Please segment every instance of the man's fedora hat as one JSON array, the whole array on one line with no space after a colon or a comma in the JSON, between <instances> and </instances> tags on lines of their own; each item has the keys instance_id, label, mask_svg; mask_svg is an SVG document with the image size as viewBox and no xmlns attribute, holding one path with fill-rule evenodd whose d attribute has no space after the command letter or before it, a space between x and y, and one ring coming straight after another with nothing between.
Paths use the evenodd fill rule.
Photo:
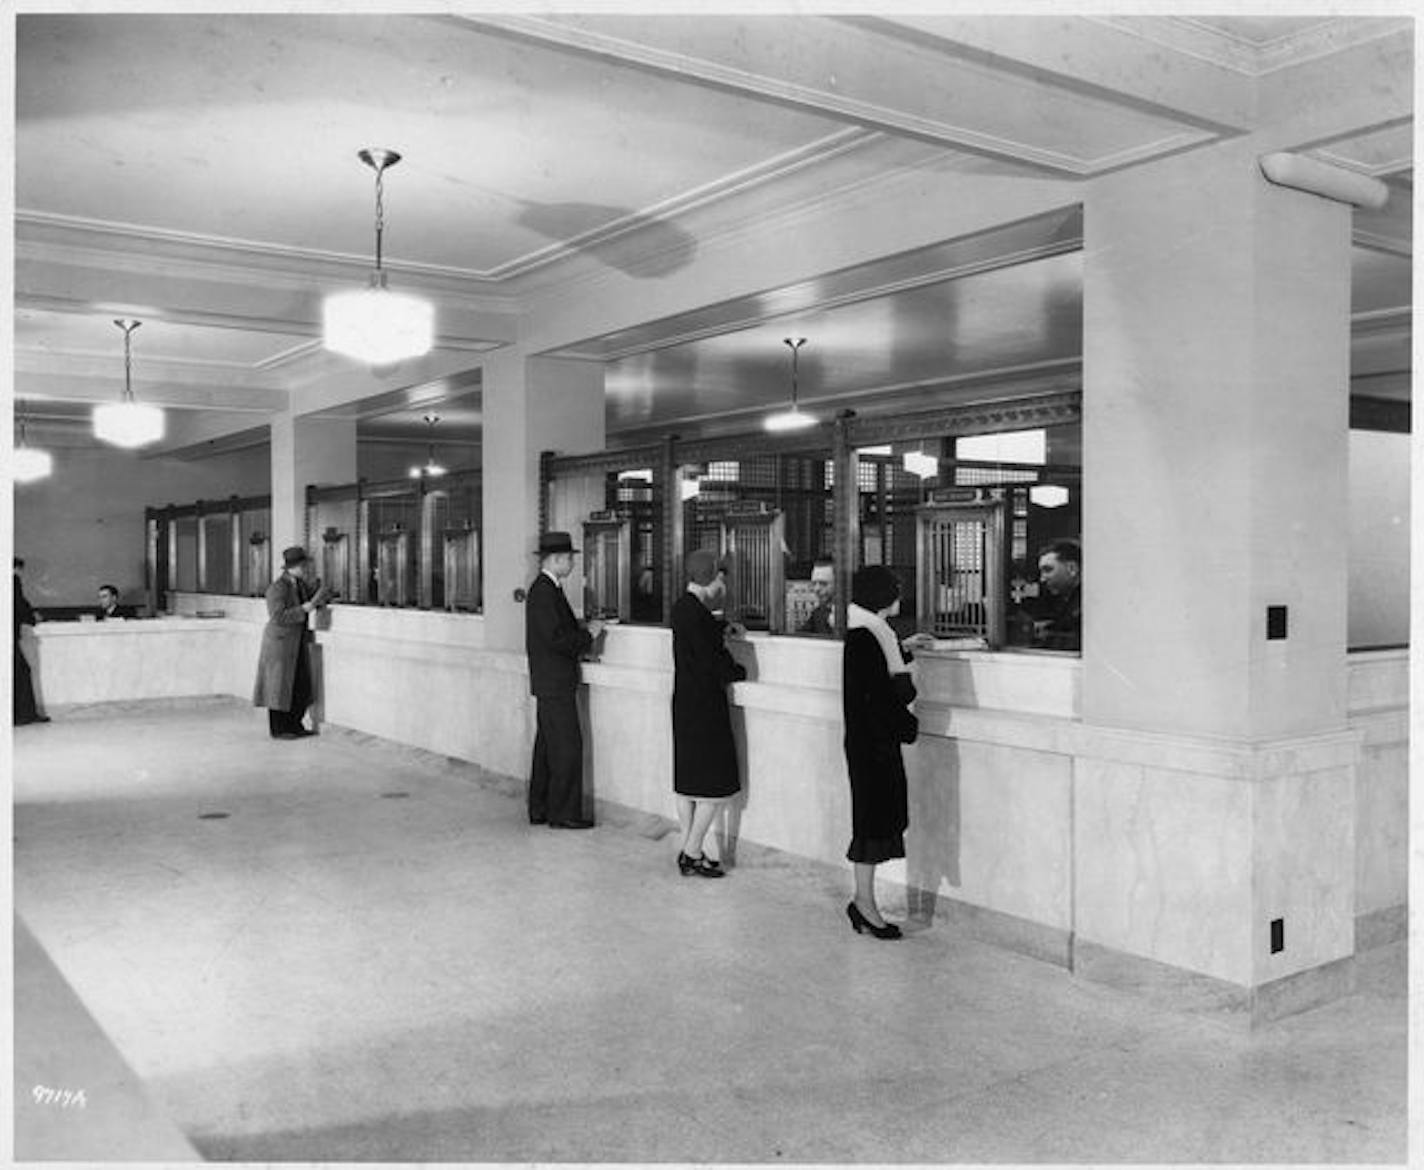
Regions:
<instances>
[{"instance_id":1,"label":"man's fedora hat","mask_svg":"<svg viewBox=\"0 0 1424 1170\"><path fill-rule=\"evenodd\" d=\"M543 533L540 537L537 552L540 557L561 553L576 553L580 551L573 546L571 535L564 531L551 531Z\"/></svg>"},{"instance_id":2,"label":"man's fedora hat","mask_svg":"<svg viewBox=\"0 0 1424 1170\"><path fill-rule=\"evenodd\" d=\"M289 568L309 560L306 550L300 546L292 546L283 550L282 556L284 568Z\"/></svg>"}]
</instances>

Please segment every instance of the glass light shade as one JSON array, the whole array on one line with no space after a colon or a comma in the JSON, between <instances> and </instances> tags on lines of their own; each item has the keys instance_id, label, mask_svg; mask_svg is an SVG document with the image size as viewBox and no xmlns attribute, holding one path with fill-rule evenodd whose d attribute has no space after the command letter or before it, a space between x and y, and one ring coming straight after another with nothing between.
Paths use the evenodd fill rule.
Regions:
<instances>
[{"instance_id":1,"label":"glass light shade","mask_svg":"<svg viewBox=\"0 0 1424 1170\"><path fill-rule=\"evenodd\" d=\"M439 477L445 475L448 469L443 466L431 462L423 466L414 466L409 469L409 478L432 477Z\"/></svg>"},{"instance_id":2,"label":"glass light shade","mask_svg":"<svg viewBox=\"0 0 1424 1170\"><path fill-rule=\"evenodd\" d=\"M12 450L12 476L16 483L29 483L45 478L53 472L53 457L48 451L23 446Z\"/></svg>"},{"instance_id":3,"label":"glass light shade","mask_svg":"<svg viewBox=\"0 0 1424 1170\"><path fill-rule=\"evenodd\" d=\"M165 432L165 417L161 408L125 399L125 401L95 405L92 416L94 434L101 440L125 448L138 447L162 438Z\"/></svg>"},{"instance_id":4,"label":"glass light shade","mask_svg":"<svg viewBox=\"0 0 1424 1170\"><path fill-rule=\"evenodd\" d=\"M372 365L387 365L428 353L433 345L433 305L417 297L391 291L385 286L382 272L369 288L336 293L326 298L323 308L323 338L325 348Z\"/></svg>"},{"instance_id":5,"label":"glass light shade","mask_svg":"<svg viewBox=\"0 0 1424 1170\"><path fill-rule=\"evenodd\" d=\"M792 409L767 416L763 423L765 430L773 432L780 432L798 430L816 425L818 419L813 415L792 407Z\"/></svg>"},{"instance_id":6,"label":"glass light shade","mask_svg":"<svg viewBox=\"0 0 1424 1170\"><path fill-rule=\"evenodd\" d=\"M905 470L922 478L932 478L938 475L938 458L921 452L912 451L904 454L903 459L903 465Z\"/></svg>"},{"instance_id":7,"label":"glass light shade","mask_svg":"<svg viewBox=\"0 0 1424 1170\"><path fill-rule=\"evenodd\" d=\"M1045 508L1054 508L1065 505L1069 499L1069 489L1058 485L1038 485L1030 488L1029 495L1030 501L1037 506Z\"/></svg>"}]
</instances>

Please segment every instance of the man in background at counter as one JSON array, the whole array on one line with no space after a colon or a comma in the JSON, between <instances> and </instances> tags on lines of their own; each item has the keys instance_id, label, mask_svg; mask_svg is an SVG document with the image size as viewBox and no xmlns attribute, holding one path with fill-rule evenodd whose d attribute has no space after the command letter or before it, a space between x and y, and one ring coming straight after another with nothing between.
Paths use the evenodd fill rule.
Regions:
<instances>
[{"instance_id":1,"label":"man in background at counter","mask_svg":"<svg viewBox=\"0 0 1424 1170\"><path fill-rule=\"evenodd\" d=\"M541 535L537 551L541 569L525 595L526 639L531 694L535 697L537 726L528 793L528 813L530 824L547 824L552 828L591 829L594 822L584 816L582 775L583 741L577 706L579 660L603 632L602 621L579 622L563 591L563 582L571 572L576 551L568 532L551 531Z\"/></svg>"},{"instance_id":2,"label":"man in background at counter","mask_svg":"<svg viewBox=\"0 0 1424 1170\"><path fill-rule=\"evenodd\" d=\"M1082 558L1081 547L1077 541L1065 539L1052 542L1041 550L1039 558L1039 582L1047 591L1047 607L1034 623L1035 635L1034 645L1042 648L1077 651L1081 650L1081 604Z\"/></svg>"},{"instance_id":3,"label":"man in background at counter","mask_svg":"<svg viewBox=\"0 0 1424 1170\"><path fill-rule=\"evenodd\" d=\"M13 561L13 674L12 709L13 725L17 726L35 723L47 723L51 718L39 712L34 689L31 668L22 645L23 627L36 625L37 616L24 594L21 576L26 562L17 556Z\"/></svg>"},{"instance_id":4,"label":"man in background at counter","mask_svg":"<svg viewBox=\"0 0 1424 1170\"><path fill-rule=\"evenodd\" d=\"M814 563L810 580L818 602L806 619L798 628L799 633L819 635L831 635L834 631L834 599L835 579L833 561L823 558Z\"/></svg>"},{"instance_id":5,"label":"man in background at counter","mask_svg":"<svg viewBox=\"0 0 1424 1170\"><path fill-rule=\"evenodd\" d=\"M269 730L272 738L290 740L316 734L304 726L302 720L312 700L308 616L326 603L330 592L318 582L312 583L305 580L309 559L303 547L289 547L283 551L283 571L266 591L266 606L269 617L263 632L253 703L269 709Z\"/></svg>"},{"instance_id":6,"label":"man in background at counter","mask_svg":"<svg viewBox=\"0 0 1424 1170\"><path fill-rule=\"evenodd\" d=\"M133 618L134 613L131 607L119 605L119 590L113 584L104 584L99 587L98 593L99 605L95 613L96 620L117 620Z\"/></svg>"}]
</instances>

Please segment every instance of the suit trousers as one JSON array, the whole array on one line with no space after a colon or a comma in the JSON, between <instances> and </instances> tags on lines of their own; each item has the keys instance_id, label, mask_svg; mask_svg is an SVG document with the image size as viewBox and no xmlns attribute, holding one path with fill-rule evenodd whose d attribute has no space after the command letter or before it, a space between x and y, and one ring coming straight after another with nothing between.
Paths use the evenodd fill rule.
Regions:
<instances>
[{"instance_id":1,"label":"suit trousers","mask_svg":"<svg viewBox=\"0 0 1424 1170\"><path fill-rule=\"evenodd\" d=\"M575 692L565 695L536 697L537 725L528 795L528 812L531 820L558 822L584 818L582 780L583 742Z\"/></svg>"},{"instance_id":2,"label":"suit trousers","mask_svg":"<svg viewBox=\"0 0 1424 1170\"><path fill-rule=\"evenodd\" d=\"M33 683L32 671L17 638L14 645L12 701L12 718L14 725L33 723L39 719L39 713Z\"/></svg>"},{"instance_id":3,"label":"suit trousers","mask_svg":"<svg viewBox=\"0 0 1424 1170\"><path fill-rule=\"evenodd\" d=\"M269 709L269 730L271 735L303 731L303 718L312 700L312 689L309 654L309 647L303 643L299 648L292 690L291 705L286 711Z\"/></svg>"}]
</instances>

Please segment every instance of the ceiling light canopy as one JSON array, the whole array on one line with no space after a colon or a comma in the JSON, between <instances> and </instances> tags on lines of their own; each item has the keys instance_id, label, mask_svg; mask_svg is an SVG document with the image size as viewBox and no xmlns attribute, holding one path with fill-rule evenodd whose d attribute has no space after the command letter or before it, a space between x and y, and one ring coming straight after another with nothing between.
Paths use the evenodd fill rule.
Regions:
<instances>
[{"instance_id":1,"label":"ceiling light canopy","mask_svg":"<svg viewBox=\"0 0 1424 1170\"><path fill-rule=\"evenodd\" d=\"M383 172L402 158L398 152L373 148L360 150L358 157L376 172L376 266L366 289L350 290L328 296L323 305L323 344L327 349L373 365L387 365L428 353L433 344L434 306L419 297L390 291L382 264L384 222Z\"/></svg>"},{"instance_id":2,"label":"ceiling light canopy","mask_svg":"<svg viewBox=\"0 0 1424 1170\"><path fill-rule=\"evenodd\" d=\"M114 322L124 333L125 367L125 386L121 402L96 405L92 414L93 433L100 440L124 448L136 448L161 439L165 432L165 416L161 409L152 405L138 403L134 398L131 385L131 333L141 325L139 321L118 318Z\"/></svg>"},{"instance_id":3,"label":"ceiling light canopy","mask_svg":"<svg viewBox=\"0 0 1424 1170\"><path fill-rule=\"evenodd\" d=\"M791 349L792 359L792 384L790 405L787 410L768 415L764 420L763 425L766 430L772 432L781 432L799 430L816 425L818 420L814 415L800 410L798 402L798 366L799 350L806 342L805 338L786 338L782 341Z\"/></svg>"}]
</instances>

